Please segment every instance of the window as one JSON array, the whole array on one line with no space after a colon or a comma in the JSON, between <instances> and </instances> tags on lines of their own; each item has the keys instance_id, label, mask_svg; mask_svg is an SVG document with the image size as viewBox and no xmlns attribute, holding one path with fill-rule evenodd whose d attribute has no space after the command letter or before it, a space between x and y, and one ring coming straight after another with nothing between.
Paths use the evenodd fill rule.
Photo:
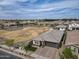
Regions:
<instances>
[{"instance_id":1,"label":"window","mask_svg":"<svg viewBox=\"0 0 79 59\"><path fill-rule=\"evenodd\" d=\"M38 41L34 40L33 43L33 44L38 45L40 45L40 41Z\"/></svg>"},{"instance_id":2,"label":"window","mask_svg":"<svg viewBox=\"0 0 79 59\"><path fill-rule=\"evenodd\" d=\"M79 30L79 28L76 28L76 30Z\"/></svg>"}]
</instances>

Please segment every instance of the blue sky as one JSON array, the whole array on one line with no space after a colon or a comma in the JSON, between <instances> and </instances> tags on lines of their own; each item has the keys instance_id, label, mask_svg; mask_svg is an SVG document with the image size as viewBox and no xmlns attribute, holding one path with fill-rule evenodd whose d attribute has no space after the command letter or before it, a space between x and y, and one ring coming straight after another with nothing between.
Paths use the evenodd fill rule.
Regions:
<instances>
[{"instance_id":1,"label":"blue sky","mask_svg":"<svg viewBox=\"0 0 79 59\"><path fill-rule=\"evenodd\" d=\"M54 19L59 18L79 18L79 0L0 0L0 18L4 18L11 19L9 18L17 19L21 19L19 18L24 19L39 19L39 18L41 19L44 18L42 19L47 18L45 19L49 18L52 19L50 18Z\"/></svg>"}]
</instances>

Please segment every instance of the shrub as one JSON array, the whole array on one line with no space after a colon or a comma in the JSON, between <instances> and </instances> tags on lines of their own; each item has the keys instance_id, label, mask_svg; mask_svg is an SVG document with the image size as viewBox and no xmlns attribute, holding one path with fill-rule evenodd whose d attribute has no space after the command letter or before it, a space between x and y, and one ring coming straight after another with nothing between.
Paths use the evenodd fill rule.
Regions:
<instances>
[{"instance_id":1,"label":"shrub","mask_svg":"<svg viewBox=\"0 0 79 59\"><path fill-rule=\"evenodd\" d=\"M64 57L68 59L73 58L73 56L72 52L70 48L65 48L63 51L63 53Z\"/></svg>"},{"instance_id":2,"label":"shrub","mask_svg":"<svg viewBox=\"0 0 79 59\"><path fill-rule=\"evenodd\" d=\"M34 51L32 52L36 51L37 48L35 47L30 46L32 45L26 45L28 46L24 46L25 51Z\"/></svg>"}]
</instances>

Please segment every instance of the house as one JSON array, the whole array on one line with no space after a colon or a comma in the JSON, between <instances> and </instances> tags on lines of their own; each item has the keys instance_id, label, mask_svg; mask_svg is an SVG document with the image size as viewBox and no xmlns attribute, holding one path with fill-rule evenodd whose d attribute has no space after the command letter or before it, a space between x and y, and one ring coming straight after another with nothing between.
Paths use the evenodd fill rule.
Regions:
<instances>
[{"instance_id":1,"label":"house","mask_svg":"<svg viewBox=\"0 0 79 59\"><path fill-rule=\"evenodd\" d=\"M65 25L59 25L55 27L55 29L60 30L66 30L67 26Z\"/></svg>"},{"instance_id":2,"label":"house","mask_svg":"<svg viewBox=\"0 0 79 59\"><path fill-rule=\"evenodd\" d=\"M14 30L23 29L23 27L20 23L20 27L19 25L18 27L16 23L4 23L3 25L3 29L8 30Z\"/></svg>"},{"instance_id":3,"label":"house","mask_svg":"<svg viewBox=\"0 0 79 59\"><path fill-rule=\"evenodd\" d=\"M9 29L9 28L11 24L12 23L4 23L3 25L3 29Z\"/></svg>"},{"instance_id":4,"label":"house","mask_svg":"<svg viewBox=\"0 0 79 59\"><path fill-rule=\"evenodd\" d=\"M37 47L39 48L35 51L36 52L31 55L31 56L35 58L36 59L59 59L59 55L58 48L60 47L63 40L64 35L64 31L56 30L50 30L46 32L41 34L32 40L33 45L37 46L41 46L42 47Z\"/></svg>"},{"instance_id":5,"label":"house","mask_svg":"<svg viewBox=\"0 0 79 59\"><path fill-rule=\"evenodd\" d=\"M73 51L77 56L79 53L79 31L68 31L67 34L66 43L65 41L65 46L72 49L72 53Z\"/></svg>"},{"instance_id":6,"label":"house","mask_svg":"<svg viewBox=\"0 0 79 59\"><path fill-rule=\"evenodd\" d=\"M71 23L73 24L69 24L68 29L71 30L79 30L79 24L75 23Z\"/></svg>"},{"instance_id":7,"label":"house","mask_svg":"<svg viewBox=\"0 0 79 59\"><path fill-rule=\"evenodd\" d=\"M39 35L38 37L34 38L32 42L33 42L33 45L42 46L48 46L52 47L59 48L63 39L64 33L64 31L54 30L50 30L46 32Z\"/></svg>"}]
</instances>

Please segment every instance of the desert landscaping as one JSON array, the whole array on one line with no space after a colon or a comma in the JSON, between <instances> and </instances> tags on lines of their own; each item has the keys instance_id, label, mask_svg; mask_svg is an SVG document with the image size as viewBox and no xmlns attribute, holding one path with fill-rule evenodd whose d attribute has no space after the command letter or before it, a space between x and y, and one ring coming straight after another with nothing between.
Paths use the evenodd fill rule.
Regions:
<instances>
[{"instance_id":1,"label":"desert landscaping","mask_svg":"<svg viewBox=\"0 0 79 59\"><path fill-rule=\"evenodd\" d=\"M19 30L11 31L4 30L0 30L0 36L1 38L10 39L10 40L12 39L16 42L14 43L25 41L30 40L35 37L42 33L47 31L48 29L44 27L43 28L39 27L27 27L29 28L24 28Z\"/></svg>"}]
</instances>

